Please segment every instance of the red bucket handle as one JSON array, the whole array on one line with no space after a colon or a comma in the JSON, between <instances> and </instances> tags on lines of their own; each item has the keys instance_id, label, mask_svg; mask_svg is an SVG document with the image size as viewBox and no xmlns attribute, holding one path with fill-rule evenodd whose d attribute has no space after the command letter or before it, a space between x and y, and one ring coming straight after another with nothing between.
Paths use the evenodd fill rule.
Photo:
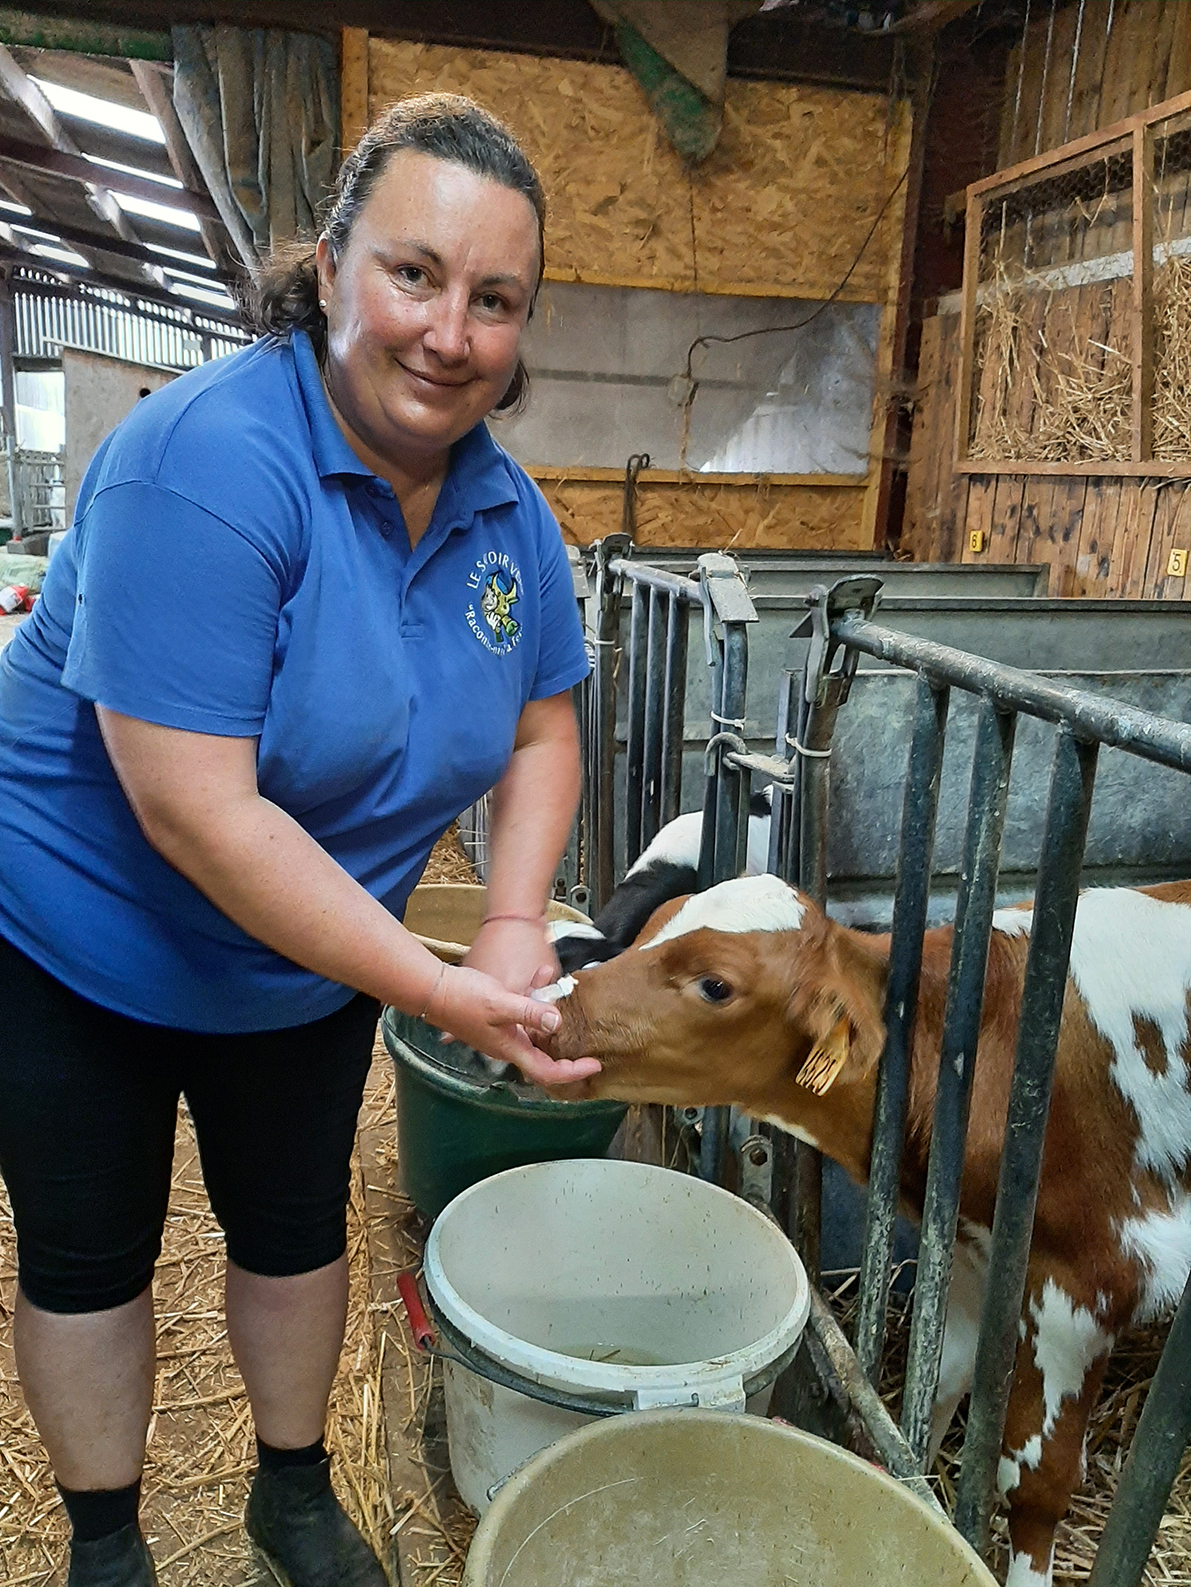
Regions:
<instances>
[{"instance_id":1,"label":"red bucket handle","mask_svg":"<svg viewBox=\"0 0 1191 1587\"><path fill-rule=\"evenodd\" d=\"M427 1351L434 1340L434 1329L426 1313L416 1282L416 1270L412 1269L398 1274L397 1284L416 1347L421 1351Z\"/></svg>"}]
</instances>

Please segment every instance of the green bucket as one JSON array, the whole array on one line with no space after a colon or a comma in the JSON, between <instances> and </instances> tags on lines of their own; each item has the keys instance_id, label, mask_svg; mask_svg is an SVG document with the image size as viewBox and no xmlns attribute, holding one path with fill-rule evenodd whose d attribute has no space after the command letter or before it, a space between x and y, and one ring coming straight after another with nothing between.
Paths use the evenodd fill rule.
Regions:
<instances>
[{"instance_id":1,"label":"green bucket","mask_svg":"<svg viewBox=\"0 0 1191 1587\"><path fill-rule=\"evenodd\" d=\"M389 1006L381 1017L384 1040L395 1066L399 1186L425 1216L433 1219L460 1192L488 1176L529 1163L604 1155L628 1109L625 1103L613 1101L561 1102L523 1080L489 1079L476 1052L460 1044L442 1045L434 1028Z\"/></svg>"}]
</instances>

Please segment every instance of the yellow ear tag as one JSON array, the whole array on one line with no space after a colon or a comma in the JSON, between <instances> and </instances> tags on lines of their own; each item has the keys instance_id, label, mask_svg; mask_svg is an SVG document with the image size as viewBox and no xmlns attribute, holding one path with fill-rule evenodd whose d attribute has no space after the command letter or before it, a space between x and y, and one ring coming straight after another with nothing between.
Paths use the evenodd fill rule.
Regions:
<instances>
[{"instance_id":1,"label":"yellow ear tag","mask_svg":"<svg viewBox=\"0 0 1191 1587\"><path fill-rule=\"evenodd\" d=\"M844 1016L812 1050L795 1077L795 1081L821 1097L832 1087L846 1063L850 1049L850 1030L848 1018Z\"/></svg>"}]
</instances>

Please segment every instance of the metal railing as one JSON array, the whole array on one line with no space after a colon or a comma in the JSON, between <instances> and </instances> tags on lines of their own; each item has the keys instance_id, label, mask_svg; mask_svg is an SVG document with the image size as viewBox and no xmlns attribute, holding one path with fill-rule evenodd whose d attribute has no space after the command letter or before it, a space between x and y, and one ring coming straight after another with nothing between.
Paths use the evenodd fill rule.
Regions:
<instances>
[{"instance_id":1,"label":"metal railing","mask_svg":"<svg viewBox=\"0 0 1191 1587\"><path fill-rule=\"evenodd\" d=\"M1083 854L1101 743L1180 771L1191 771L1191 726L883 627L875 620L880 580L859 576L813 592L807 621L794 635L811 640L805 668L782 674L772 754L750 751L745 723L751 602L731 558L704 555L697 580L632 561L628 536L612 536L594 547L593 673L584 699L583 853L595 909L612 893L620 858L625 869L682 805L689 608L700 605L711 688L704 768L701 888L739 873L744 861L751 777L773 785L769 867L826 905L831 752L834 732L862 653L918 675L905 784L885 1012L886 1042L879 1072L855 1345L849 1342L817 1290L809 1324L819 1355L882 1461L921 1497L936 1504L925 1474L960 1196L968 1117L1017 718L1022 714L1055 724L1056 732L989 1266L954 1522L975 1548L985 1551L1014 1363ZM972 694L979 704L900 1426L876 1393L885 1342L914 1019L928 913L939 789L952 689ZM1191 1285L1177 1312L1106 1526L1090 1580L1093 1587L1137 1587L1191 1432ZM762 1176L771 1208L796 1242L813 1281L818 1279L821 1158L789 1135L766 1126L768 1157L753 1136L743 1150L739 1189L756 1199ZM711 1180L724 1178L730 1110L703 1109L696 1171ZM617 734L617 684L624 684L624 733ZM620 639L624 592L631 596L627 638Z\"/></svg>"},{"instance_id":2,"label":"metal railing","mask_svg":"<svg viewBox=\"0 0 1191 1587\"><path fill-rule=\"evenodd\" d=\"M1022 671L884 628L873 620L880 581L854 577L815 592L810 620L812 642L804 676L784 679L774 756L751 753L741 738L720 748L725 765L773 781L776 797L769 866L824 903L829 751L834 727L861 653L915 672L919 677L907 773L885 1013L887 1036L879 1073L855 1350L822 1305L810 1319L850 1400L890 1470L910 1480L925 1473L960 1195L970 1099L1017 716L1024 713L1057 725L991 1247L987 1288L957 1494L955 1525L978 1550L985 1550L1015 1356L1084 847L1101 743L1181 771L1191 771L1191 726L1062 686ZM952 688L978 695L980 706L947 994L901 1422L896 1428L874 1391L884 1346L916 997L921 966L943 749ZM1180 1306L1144 1410L1090 1579L1094 1587L1137 1587L1191 1430L1191 1287ZM790 1231L817 1275L818 1178L813 1154L799 1146L794 1171L775 1171L777 1193L792 1185Z\"/></svg>"}]
</instances>

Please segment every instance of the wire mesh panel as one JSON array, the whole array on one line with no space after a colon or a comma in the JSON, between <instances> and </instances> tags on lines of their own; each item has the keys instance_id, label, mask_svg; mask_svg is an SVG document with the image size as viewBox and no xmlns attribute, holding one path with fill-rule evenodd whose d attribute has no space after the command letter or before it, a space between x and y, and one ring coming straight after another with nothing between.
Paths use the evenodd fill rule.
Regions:
<instances>
[{"instance_id":1,"label":"wire mesh panel","mask_svg":"<svg viewBox=\"0 0 1191 1587\"><path fill-rule=\"evenodd\" d=\"M972 367L966 453L971 460L1050 462L1126 461L1130 458L1134 357L1132 321L1133 281L1132 231L1133 155L1127 140L1029 180L984 193L980 208Z\"/></svg>"},{"instance_id":2,"label":"wire mesh panel","mask_svg":"<svg viewBox=\"0 0 1191 1587\"><path fill-rule=\"evenodd\" d=\"M1185 113L1160 122L1154 129L1152 205L1154 240L1153 296L1153 455L1156 459L1176 461L1191 460L1191 201L1191 114Z\"/></svg>"}]
</instances>

